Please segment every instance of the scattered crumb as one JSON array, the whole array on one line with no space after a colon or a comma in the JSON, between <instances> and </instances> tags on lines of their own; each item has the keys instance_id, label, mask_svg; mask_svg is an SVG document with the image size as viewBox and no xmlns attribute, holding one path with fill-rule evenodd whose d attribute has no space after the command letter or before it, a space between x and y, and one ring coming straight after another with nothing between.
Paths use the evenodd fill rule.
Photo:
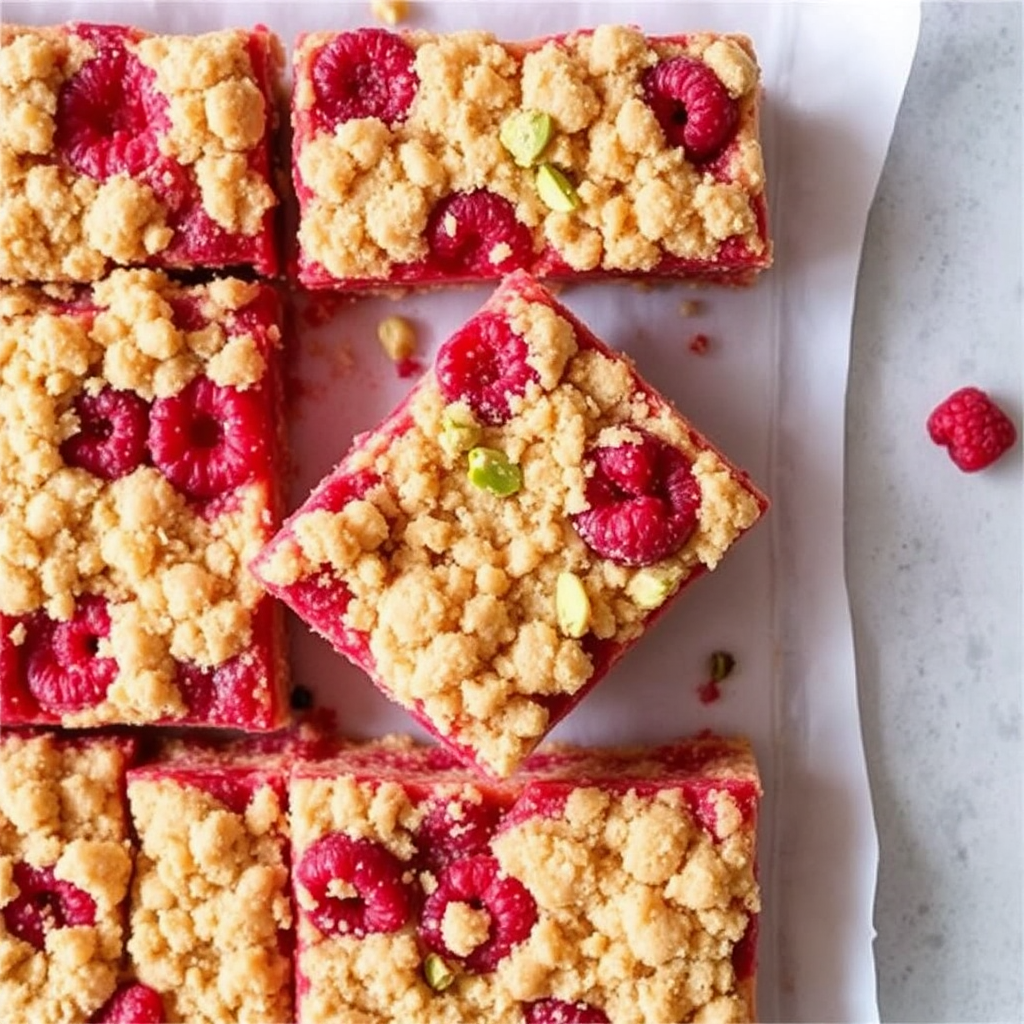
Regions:
<instances>
[{"instance_id":1,"label":"scattered crumb","mask_svg":"<svg viewBox=\"0 0 1024 1024\"><path fill-rule=\"evenodd\" d=\"M370 7L372 15L379 21L388 25L393 26L407 19L409 15L410 3L406 0L371 0Z\"/></svg>"},{"instance_id":2,"label":"scattered crumb","mask_svg":"<svg viewBox=\"0 0 1024 1024\"><path fill-rule=\"evenodd\" d=\"M409 361L417 348L417 337L415 328L411 321L398 315L391 315L382 320L378 325L377 332L378 339L383 350L392 361L398 363Z\"/></svg>"},{"instance_id":3,"label":"scattered crumb","mask_svg":"<svg viewBox=\"0 0 1024 1024\"><path fill-rule=\"evenodd\" d=\"M688 299L680 303L679 310L680 315L684 317L691 317L699 315L703 312L703 304L700 300L692 299Z\"/></svg>"},{"instance_id":4,"label":"scattered crumb","mask_svg":"<svg viewBox=\"0 0 1024 1024\"><path fill-rule=\"evenodd\" d=\"M397 375L402 379L407 379L417 377L425 371L425 366L420 360L410 357L398 361L396 365Z\"/></svg>"},{"instance_id":5,"label":"scattered crumb","mask_svg":"<svg viewBox=\"0 0 1024 1024\"><path fill-rule=\"evenodd\" d=\"M696 333L690 339L688 346L691 351L701 356L707 352L710 342L708 336L703 333Z\"/></svg>"},{"instance_id":6,"label":"scattered crumb","mask_svg":"<svg viewBox=\"0 0 1024 1024\"><path fill-rule=\"evenodd\" d=\"M305 326L312 327L322 326L332 320L339 312L342 307L350 302L349 298L328 294L318 293L307 297L300 314L302 322Z\"/></svg>"}]
</instances>

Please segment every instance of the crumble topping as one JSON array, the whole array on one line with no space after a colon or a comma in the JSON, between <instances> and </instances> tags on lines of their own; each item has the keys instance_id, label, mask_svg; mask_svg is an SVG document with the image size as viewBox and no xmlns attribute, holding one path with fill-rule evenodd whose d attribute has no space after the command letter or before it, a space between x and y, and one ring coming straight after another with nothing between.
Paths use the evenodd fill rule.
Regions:
<instances>
[{"instance_id":1,"label":"crumble topping","mask_svg":"<svg viewBox=\"0 0 1024 1024\"><path fill-rule=\"evenodd\" d=\"M332 132L310 130L299 146L297 166L302 213L299 235L304 253L336 278L384 277L394 266L426 256L425 224L431 208L447 193L486 188L512 202L519 220L533 231L536 249L549 244L574 271L650 272L665 255L710 261L726 238L737 237L756 255L765 251L753 200L764 191L764 171L755 118L760 76L746 37L697 34L675 40L649 40L634 28L605 25L590 33L574 33L524 53L520 45L499 43L490 33L471 31L440 35L411 30L402 36L414 49L419 87L406 119L390 127L375 118L349 119ZM684 54L705 60L740 105L740 123L726 181L687 161L682 148L668 145L653 112L643 98L642 73L658 61ZM557 129L543 156L573 181L582 205L571 213L549 210L539 198L531 169L518 167L498 140L502 123L519 108L546 112ZM329 39L329 33L307 35L297 54L296 111L307 112L315 100L307 75L310 56Z\"/></svg>"},{"instance_id":2,"label":"crumble topping","mask_svg":"<svg viewBox=\"0 0 1024 1024\"><path fill-rule=\"evenodd\" d=\"M283 1021L292 1019L289 992L290 962L281 945L281 934L292 926L284 843L288 828L284 810L272 788L265 784L254 794L244 814L235 814L203 790L170 778L130 779L128 795L139 844L132 894L128 951L137 980L159 991L169 1018L199 1023L241 1020Z\"/></svg>"}]
</instances>

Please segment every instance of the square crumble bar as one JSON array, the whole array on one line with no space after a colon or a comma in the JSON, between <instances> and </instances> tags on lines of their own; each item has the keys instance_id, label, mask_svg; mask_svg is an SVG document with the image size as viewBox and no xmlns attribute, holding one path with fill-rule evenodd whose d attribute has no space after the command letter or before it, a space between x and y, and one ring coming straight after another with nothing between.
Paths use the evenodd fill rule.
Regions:
<instances>
[{"instance_id":1,"label":"square crumble bar","mask_svg":"<svg viewBox=\"0 0 1024 1024\"><path fill-rule=\"evenodd\" d=\"M714 566L767 509L767 499L665 400L534 280L521 271L506 279L479 313L441 346L433 367L377 429L361 436L257 557L252 569L265 585L437 736L486 773L507 776L667 608L683 587Z\"/></svg>"},{"instance_id":2,"label":"square crumble bar","mask_svg":"<svg viewBox=\"0 0 1024 1024\"><path fill-rule=\"evenodd\" d=\"M154 722L222 726L258 731L276 728L287 719L282 614L246 566L273 531L279 511L275 462L281 426L277 361L281 339L279 299L271 287L226 278L195 286L178 285L156 270L121 270L89 289L0 286L0 660L0 719L6 724L54 724L73 727Z\"/></svg>"},{"instance_id":3,"label":"square crumble bar","mask_svg":"<svg viewBox=\"0 0 1024 1024\"><path fill-rule=\"evenodd\" d=\"M121 26L73 23L55 26L0 25L0 249L0 279L17 282L98 280L116 266L143 265L183 269L248 267L267 275L277 271L273 137L278 117L274 93L283 63L283 50L276 36L264 29L234 29L194 36L153 35L140 29Z\"/></svg>"},{"instance_id":4,"label":"square crumble bar","mask_svg":"<svg viewBox=\"0 0 1024 1024\"><path fill-rule=\"evenodd\" d=\"M751 42L745 36L707 33L650 38L631 26L606 25L527 43L501 42L486 32L389 32L380 28L300 35L294 55L292 172L300 207L298 278L306 287L360 290L399 285L431 285L496 278L520 268L540 277L653 276L747 283L771 262L759 128L760 74Z\"/></svg>"}]
</instances>

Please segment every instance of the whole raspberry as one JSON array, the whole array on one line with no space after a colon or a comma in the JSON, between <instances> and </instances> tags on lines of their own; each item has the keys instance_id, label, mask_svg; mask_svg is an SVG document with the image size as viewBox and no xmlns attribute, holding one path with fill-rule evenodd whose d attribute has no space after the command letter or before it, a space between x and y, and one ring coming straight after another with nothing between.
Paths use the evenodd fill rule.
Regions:
<instances>
[{"instance_id":1,"label":"whole raspberry","mask_svg":"<svg viewBox=\"0 0 1024 1024\"><path fill-rule=\"evenodd\" d=\"M0 910L8 932L39 950L44 948L46 935L52 930L66 927L89 926L95 922L95 903L91 896L70 882L55 879L53 867L38 868L20 860L13 865L13 881L20 893Z\"/></svg>"},{"instance_id":2,"label":"whole raspberry","mask_svg":"<svg viewBox=\"0 0 1024 1024\"><path fill-rule=\"evenodd\" d=\"M498 313L483 313L474 318L442 344L436 356L435 371L441 393L448 403L464 401L481 421L494 425L504 423L510 415L509 399L524 394L529 382L538 380L538 374L527 362L528 348L524 338L514 332L507 318Z\"/></svg>"},{"instance_id":3,"label":"whole raspberry","mask_svg":"<svg viewBox=\"0 0 1024 1024\"><path fill-rule=\"evenodd\" d=\"M426 229L426 235L431 254L445 269L448 275L464 272L474 277L498 277L527 266L533 258L533 244L529 228L518 219L513 205L505 198L484 188L472 191L453 193L440 201L431 212Z\"/></svg>"},{"instance_id":4,"label":"whole raspberry","mask_svg":"<svg viewBox=\"0 0 1024 1024\"><path fill-rule=\"evenodd\" d=\"M511 951L514 946L527 938L537 919L537 908L532 895L515 877L502 875L498 860L489 856L476 856L454 861L441 875L437 887L427 898L421 916L420 935L427 947L445 958L461 962L466 970L473 973L483 973L493 970ZM443 923L446 909L453 903L465 903L474 911L485 911L489 919L488 936L467 955L460 955L449 949L443 937Z\"/></svg>"},{"instance_id":5,"label":"whole raspberry","mask_svg":"<svg viewBox=\"0 0 1024 1024\"><path fill-rule=\"evenodd\" d=\"M734 136L738 122L737 105L712 69L701 61L687 56L679 56L659 63L645 73L643 84L646 101L653 111L668 141L673 145L682 146L687 156L694 162L706 161L717 155Z\"/></svg>"},{"instance_id":6,"label":"whole raspberry","mask_svg":"<svg viewBox=\"0 0 1024 1024\"><path fill-rule=\"evenodd\" d=\"M165 1018L161 997L154 989L142 984L135 983L124 986L116 990L114 994L90 1019L90 1024L163 1024Z\"/></svg>"},{"instance_id":7,"label":"whole raspberry","mask_svg":"<svg viewBox=\"0 0 1024 1024\"><path fill-rule=\"evenodd\" d=\"M136 177L159 158L158 133L168 129L167 100L155 89L156 75L126 49L124 37L118 34L94 32L91 40L98 51L96 56L86 62L62 85L57 103L55 145L76 170L101 182L121 172Z\"/></svg>"},{"instance_id":8,"label":"whole raspberry","mask_svg":"<svg viewBox=\"0 0 1024 1024\"><path fill-rule=\"evenodd\" d=\"M947 447L951 459L963 471L972 473L990 465L1015 444L1017 435L1014 424L986 393L975 387L965 387L950 395L933 410L927 421L928 434L936 444Z\"/></svg>"},{"instance_id":9,"label":"whole raspberry","mask_svg":"<svg viewBox=\"0 0 1024 1024\"><path fill-rule=\"evenodd\" d=\"M585 491L589 509L573 517L574 526L587 545L598 554L620 564L634 566L650 565L671 555L685 543L697 525L701 502L701 491L688 459L680 450L643 431L641 443L591 449L588 458L590 474Z\"/></svg>"},{"instance_id":10,"label":"whole raspberry","mask_svg":"<svg viewBox=\"0 0 1024 1024\"><path fill-rule=\"evenodd\" d=\"M259 395L254 391L218 386L206 377L197 377L176 396L156 400L151 409L148 442L153 462L176 487L190 497L209 498L223 494L249 481L265 462L268 427Z\"/></svg>"},{"instance_id":11,"label":"whole raspberry","mask_svg":"<svg viewBox=\"0 0 1024 1024\"><path fill-rule=\"evenodd\" d=\"M431 805L416 834L416 843L421 859L431 870L438 871L454 861L482 854L489 854L491 837L500 819L501 811L496 805L485 800L477 802L469 800L440 798Z\"/></svg>"},{"instance_id":12,"label":"whole raspberry","mask_svg":"<svg viewBox=\"0 0 1024 1024\"><path fill-rule=\"evenodd\" d=\"M400 36L382 29L366 28L339 34L313 57L311 72L316 104L315 110L322 129L332 131L340 123L357 118L376 118L390 126L404 119L415 97L419 80L414 68L416 53Z\"/></svg>"},{"instance_id":13,"label":"whole raspberry","mask_svg":"<svg viewBox=\"0 0 1024 1024\"><path fill-rule=\"evenodd\" d=\"M114 480L130 473L145 461L148 424L148 403L136 393L107 387L94 396L83 392L75 398L74 409L79 421L79 430L63 442L60 449L62 457L68 465L80 467L106 480Z\"/></svg>"},{"instance_id":14,"label":"whole raspberry","mask_svg":"<svg viewBox=\"0 0 1024 1024\"><path fill-rule=\"evenodd\" d=\"M321 933L354 935L358 939L372 933L396 932L408 919L412 909L411 893L403 878L406 868L398 858L384 847L368 839L351 837L338 833L329 833L312 844L302 856L295 870L295 878L316 904L315 909L306 912Z\"/></svg>"},{"instance_id":15,"label":"whole raspberry","mask_svg":"<svg viewBox=\"0 0 1024 1024\"><path fill-rule=\"evenodd\" d=\"M528 1004L525 1008L524 1019L526 1024L609 1024L609 1019L603 1011L585 1002L568 1003L554 998L550 998Z\"/></svg>"},{"instance_id":16,"label":"whole raspberry","mask_svg":"<svg viewBox=\"0 0 1024 1024\"><path fill-rule=\"evenodd\" d=\"M24 650L28 688L42 708L53 713L67 713L96 705L103 700L117 673L117 662L111 657L97 657L98 642L110 634L110 618L106 602L98 596L88 595L79 599L74 615L69 621L53 621L40 612L29 621Z\"/></svg>"}]
</instances>

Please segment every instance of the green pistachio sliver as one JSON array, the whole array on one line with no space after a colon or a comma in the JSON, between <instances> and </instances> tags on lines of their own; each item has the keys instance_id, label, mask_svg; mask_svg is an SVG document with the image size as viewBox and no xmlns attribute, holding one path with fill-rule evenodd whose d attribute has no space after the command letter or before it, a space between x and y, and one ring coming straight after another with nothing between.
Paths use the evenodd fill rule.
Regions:
<instances>
[{"instance_id":1,"label":"green pistachio sliver","mask_svg":"<svg viewBox=\"0 0 1024 1024\"><path fill-rule=\"evenodd\" d=\"M709 659L709 668L712 681L716 682L720 682L727 678L732 672L735 666L735 658L729 652L723 651L714 651Z\"/></svg>"},{"instance_id":2,"label":"green pistachio sliver","mask_svg":"<svg viewBox=\"0 0 1024 1024\"><path fill-rule=\"evenodd\" d=\"M469 451L468 460L469 465L468 478L473 485L501 497L506 497L514 494L522 488L522 473L519 466L511 462L505 453L497 449L482 447L474 447Z\"/></svg>"},{"instance_id":3,"label":"green pistachio sliver","mask_svg":"<svg viewBox=\"0 0 1024 1024\"><path fill-rule=\"evenodd\" d=\"M482 431L468 407L458 404L447 406L442 415L440 442L445 451L453 455L468 451L478 444Z\"/></svg>"},{"instance_id":4,"label":"green pistachio sliver","mask_svg":"<svg viewBox=\"0 0 1024 1024\"><path fill-rule=\"evenodd\" d=\"M560 572L557 578L555 602L557 619L560 631L569 638L578 639L584 636L589 630L591 619L591 604L582 580L573 572Z\"/></svg>"},{"instance_id":5,"label":"green pistachio sliver","mask_svg":"<svg viewBox=\"0 0 1024 1024\"><path fill-rule=\"evenodd\" d=\"M536 110L526 109L511 114L502 124L499 133L499 141L511 155L518 166L526 168L534 164L546 147L552 136L552 120L546 112Z\"/></svg>"},{"instance_id":6,"label":"green pistachio sliver","mask_svg":"<svg viewBox=\"0 0 1024 1024\"><path fill-rule=\"evenodd\" d=\"M569 213L578 208L581 202L574 186L565 174L552 164L544 163L538 169L536 176L536 186L541 199L552 211Z\"/></svg>"},{"instance_id":7,"label":"green pistachio sliver","mask_svg":"<svg viewBox=\"0 0 1024 1024\"><path fill-rule=\"evenodd\" d=\"M427 983L434 991L440 992L445 990L452 985L455 980L455 974L441 956L435 953L429 953L425 959L423 965L424 976Z\"/></svg>"},{"instance_id":8,"label":"green pistachio sliver","mask_svg":"<svg viewBox=\"0 0 1024 1024\"><path fill-rule=\"evenodd\" d=\"M682 574L680 569L654 569L640 569L626 586L626 593L636 606L647 611L655 610L664 603L676 587Z\"/></svg>"}]
</instances>

